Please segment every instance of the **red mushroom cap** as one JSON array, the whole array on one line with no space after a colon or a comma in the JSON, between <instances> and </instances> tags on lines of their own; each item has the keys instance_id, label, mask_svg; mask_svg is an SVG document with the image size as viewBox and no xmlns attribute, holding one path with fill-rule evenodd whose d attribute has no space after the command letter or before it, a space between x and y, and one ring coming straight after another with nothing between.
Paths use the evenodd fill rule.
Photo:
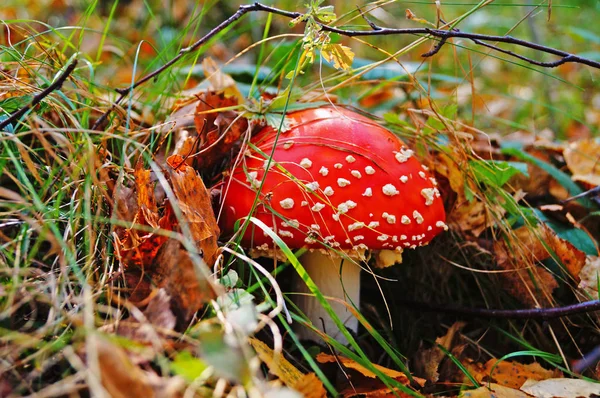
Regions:
<instances>
[{"instance_id":1,"label":"red mushroom cap","mask_svg":"<svg viewBox=\"0 0 600 398\"><path fill-rule=\"evenodd\" d=\"M259 203L253 216L272 227L290 248L323 247L323 243L339 249L367 248L372 249L397 249L424 245L446 228L444 208L435 180L398 137L366 117L341 107L325 107L294 112L287 115L292 128L280 134L259 198ZM240 166L232 171L230 187L225 186L224 209L221 222L224 231L231 231L236 220L249 214L258 188L265 174L266 158L272 151L277 132L271 127L266 127L252 138L252 143L266 155L254 150L246 151ZM259 228L248 228L242 242L262 248L273 243Z\"/></svg>"}]
</instances>

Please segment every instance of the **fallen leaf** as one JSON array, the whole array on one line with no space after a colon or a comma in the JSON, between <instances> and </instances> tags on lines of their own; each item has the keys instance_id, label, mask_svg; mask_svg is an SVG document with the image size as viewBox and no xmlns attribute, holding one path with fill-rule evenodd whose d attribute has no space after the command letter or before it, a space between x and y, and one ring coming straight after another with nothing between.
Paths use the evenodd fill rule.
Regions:
<instances>
[{"instance_id":1,"label":"fallen leaf","mask_svg":"<svg viewBox=\"0 0 600 398\"><path fill-rule=\"evenodd\" d=\"M544 224L540 224L535 228L524 226L512 231L513 233L509 241L495 241L494 246L498 268L515 271L502 274L507 289L512 295L531 307L539 304L550 305L552 293L558 284L553 275L538 263L550 257L556 258L564 267L566 271L576 280L585 262L585 253L577 249L569 242L557 236L555 232Z\"/></svg>"},{"instance_id":2,"label":"fallen leaf","mask_svg":"<svg viewBox=\"0 0 600 398\"><path fill-rule=\"evenodd\" d=\"M336 356L323 353L319 353L315 359L320 363L335 363L340 362L345 368L353 369L357 371L363 375L370 378L377 378L377 375L370 370L367 369L358 363L348 358L341 356ZM399 371L383 367L374 363L373 366L384 374L394 379L398 378L402 379L401 382L408 383L409 381L405 374Z\"/></svg>"},{"instance_id":3,"label":"fallen leaf","mask_svg":"<svg viewBox=\"0 0 600 398\"><path fill-rule=\"evenodd\" d=\"M210 195L199 175L192 167L186 165L171 171L170 177L174 194L178 200L177 205L182 213L190 230L191 237L202 251L205 262L211 266L216 259L218 250L217 239L219 235L219 229L212 208ZM167 159L168 164L172 165L180 165L183 159L179 155L174 155Z\"/></svg>"},{"instance_id":4,"label":"fallen leaf","mask_svg":"<svg viewBox=\"0 0 600 398\"><path fill-rule=\"evenodd\" d=\"M488 384L490 385L483 386L473 390L464 391L458 396L461 398L528 398L532 396L518 390L493 383Z\"/></svg>"},{"instance_id":5,"label":"fallen leaf","mask_svg":"<svg viewBox=\"0 0 600 398\"><path fill-rule=\"evenodd\" d=\"M600 143L594 139L582 139L571 143L565 150L563 154L567 166L571 172L573 180L587 184L587 188L591 188L600 185Z\"/></svg>"},{"instance_id":6,"label":"fallen leaf","mask_svg":"<svg viewBox=\"0 0 600 398\"><path fill-rule=\"evenodd\" d=\"M305 398L323 398L327 397L327 393L321 381L314 372L312 372L305 375L292 386L293 389L301 394Z\"/></svg>"},{"instance_id":7,"label":"fallen leaf","mask_svg":"<svg viewBox=\"0 0 600 398\"><path fill-rule=\"evenodd\" d=\"M340 395L346 398L360 396L373 398L378 397L389 397L394 396L407 397L412 396L396 389L390 390L382 381L378 379L377 375L351 359L340 356L334 356L323 353L319 353L315 359L320 363L331 363L340 364L347 368L349 373L354 372L350 377L352 382L350 386L340 391ZM406 386L410 385L410 381L404 373L378 365L373 364L374 367L387 376ZM425 385L426 380L413 376L413 380L421 386Z\"/></svg>"},{"instance_id":8,"label":"fallen leaf","mask_svg":"<svg viewBox=\"0 0 600 398\"><path fill-rule=\"evenodd\" d=\"M598 276L600 273L600 257L596 256L588 255L585 260L585 264L581 270L578 275L580 280L578 288L582 290L593 299L598 299L599 295L598 288Z\"/></svg>"},{"instance_id":9,"label":"fallen leaf","mask_svg":"<svg viewBox=\"0 0 600 398\"><path fill-rule=\"evenodd\" d=\"M438 381L440 377L439 369L443 359L446 358L446 353L439 348L440 347L436 345L431 348L419 351L416 356L415 363L415 368L417 369L417 373L425 379L434 383ZM447 351L452 351L453 346L453 342L457 333L465 326L465 322L456 322L450 327L445 335L436 339L436 343L444 347Z\"/></svg>"},{"instance_id":10,"label":"fallen leaf","mask_svg":"<svg viewBox=\"0 0 600 398\"><path fill-rule=\"evenodd\" d=\"M547 370L537 363L526 364L510 361L503 361L499 362L494 358L483 364L466 361L463 363L472 376L480 383L487 383L491 382L496 383L502 386L513 388L520 388L526 380L530 379L537 380L543 380L562 376L561 371L555 370Z\"/></svg>"},{"instance_id":11,"label":"fallen leaf","mask_svg":"<svg viewBox=\"0 0 600 398\"><path fill-rule=\"evenodd\" d=\"M218 249L217 238L219 232L213 212L209 194L198 174L190 166L183 164L181 156L172 156L168 160L176 169L168 170L173 191L177 200L175 204L164 201L160 213L154 193L154 184L149 170L144 170L139 161L134 172L137 201L137 209L132 220L122 220L133 223L131 228L117 228L114 235L117 254L124 268L126 282L129 289L129 299L135 303L142 303L156 287L165 289L165 293L172 298L174 304L172 308L181 319L184 323L209 300L215 297L213 287L206 276L209 272L206 262L200 265L206 268L206 273L199 272L182 243L167 236L166 232L171 231L180 232L183 226L176 216L173 207L176 206L182 213L185 224L184 235L189 232L190 238L201 253L205 261L212 265L216 258ZM122 206L117 199L115 209L124 209L118 215L132 215L131 203L124 197ZM140 231L139 225L153 230L151 231Z\"/></svg>"},{"instance_id":12,"label":"fallen leaf","mask_svg":"<svg viewBox=\"0 0 600 398\"><path fill-rule=\"evenodd\" d=\"M138 367L132 363L124 350L118 346L101 337L94 337L93 335L87 338L93 339L93 343L97 353L101 383L111 397L117 398L138 397L155 397L154 392L144 372Z\"/></svg>"},{"instance_id":13,"label":"fallen leaf","mask_svg":"<svg viewBox=\"0 0 600 398\"><path fill-rule=\"evenodd\" d=\"M240 116L240 113L231 109L239 104L235 98L231 97L227 97L222 93L217 93L210 91L199 94L194 119L197 133L200 138L199 152L201 156L196 156L194 166L198 169L207 168L216 163L221 162L224 156L229 154L238 140L248 129L248 122L246 118ZM187 157L188 153L179 153Z\"/></svg>"},{"instance_id":14,"label":"fallen leaf","mask_svg":"<svg viewBox=\"0 0 600 398\"><path fill-rule=\"evenodd\" d=\"M596 397L600 395L600 383L577 379L554 378L540 381L530 379L525 382L521 390L538 398L571 398Z\"/></svg>"},{"instance_id":15,"label":"fallen leaf","mask_svg":"<svg viewBox=\"0 0 600 398\"><path fill-rule=\"evenodd\" d=\"M269 372L277 377L287 386L301 393L305 397L318 398L327 397L326 391L322 383L314 373L304 374L301 372L281 355L276 356L273 350L261 341L255 338L249 338L250 343L256 352L260 360L269 368Z\"/></svg>"}]
</instances>

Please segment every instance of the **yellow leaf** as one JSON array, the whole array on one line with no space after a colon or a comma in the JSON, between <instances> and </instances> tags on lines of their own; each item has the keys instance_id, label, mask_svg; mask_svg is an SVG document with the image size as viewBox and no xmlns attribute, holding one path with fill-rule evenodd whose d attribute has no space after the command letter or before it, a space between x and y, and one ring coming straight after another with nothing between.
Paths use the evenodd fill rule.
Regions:
<instances>
[{"instance_id":1,"label":"yellow leaf","mask_svg":"<svg viewBox=\"0 0 600 398\"><path fill-rule=\"evenodd\" d=\"M483 386L474 390L465 391L460 394L459 398L528 398L532 396L515 389L503 386L493 383L488 386Z\"/></svg>"},{"instance_id":2,"label":"yellow leaf","mask_svg":"<svg viewBox=\"0 0 600 398\"><path fill-rule=\"evenodd\" d=\"M263 342L253 337L248 340L256 352L259 358L269 369L270 373L278 377L285 385L298 391L305 397L316 398L322 398L326 397L326 391L322 383L314 373L303 374L281 355L276 358L274 351Z\"/></svg>"},{"instance_id":3,"label":"yellow leaf","mask_svg":"<svg viewBox=\"0 0 600 398\"><path fill-rule=\"evenodd\" d=\"M339 44L327 44L322 47L321 52L322 55L328 62L332 62L334 67L337 69L350 70L354 57L354 53L349 47Z\"/></svg>"}]
</instances>

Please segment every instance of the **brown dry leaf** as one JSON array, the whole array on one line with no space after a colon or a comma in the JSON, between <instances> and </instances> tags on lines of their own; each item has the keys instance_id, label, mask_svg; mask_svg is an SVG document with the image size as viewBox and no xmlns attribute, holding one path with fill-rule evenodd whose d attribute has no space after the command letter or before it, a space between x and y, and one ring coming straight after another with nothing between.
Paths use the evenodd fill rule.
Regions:
<instances>
[{"instance_id":1,"label":"brown dry leaf","mask_svg":"<svg viewBox=\"0 0 600 398\"><path fill-rule=\"evenodd\" d=\"M459 398L528 398L532 396L521 391L493 383L488 384L490 385L483 386L473 390L463 391L459 396Z\"/></svg>"},{"instance_id":2,"label":"brown dry leaf","mask_svg":"<svg viewBox=\"0 0 600 398\"><path fill-rule=\"evenodd\" d=\"M439 369L443 359L446 358L446 354L436 345L431 348L418 351L415 363L415 367L417 370L417 374L421 375L427 380L434 383L438 381L440 376ZM465 326L465 322L456 322L450 327L445 335L436 339L436 343L442 346L448 350L454 353L453 342L458 332Z\"/></svg>"},{"instance_id":3,"label":"brown dry leaf","mask_svg":"<svg viewBox=\"0 0 600 398\"><path fill-rule=\"evenodd\" d=\"M580 280L578 288L582 290L593 299L597 299L599 294L598 289L598 277L600 274L600 257L596 256L588 255L586 258L585 264L578 275Z\"/></svg>"},{"instance_id":4,"label":"brown dry leaf","mask_svg":"<svg viewBox=\"0 0 600 398\"><path fill-rule=\"evenodd\" d=\"M181 211L189 227L194 242L199 246L202 251L204 259L209 266L213 265L218 253L217 239L219 235L219 229L214 214L209 193L200 177L192 167L184 165L171 171L170 175L173 191L178 201L177 205ZM166 159L170 166L181 165L183 160L179 155L174 155Z\"/></svg>"},{"instance_id":5,"label":"brown dry leaf","mask_svg":"<svg viewBox=\"0 0 600 398\"><path fill-rule=\"evenodd\" d=\"M138 367L132 363L124 350L120 347L100 337L88 337L94 339L94 344L97 352L101 383L111 397L117 398L154 397L155 395L145 373Z\"/></svg>"},{"instance_id":6,"label":"brown dry leaf","mask_svg":"<svg viewBox=\"0 0 600 398\"><path fill-rule=\"evenodd\" d=\"M373 398L378 397L390 397L394 396L407 397L411 396L398 390L392 391L380 381L374 373L352 360L341 356L334 356L323 353L319 353L315 359L320 363L340 363L351 372L355 373L351 375L352 381L352 385L340 392L340 395L346 398L360 396ZM410 385L410 381L404 373L378 365L373 364L379 371L406 386ZM413 376L413 380L424 387L426 380Z\"/></svg>"},{"instance_id":7,"label":"brown dry leaf","mask_svg":"<svg viewBox=\"0 0 600 398\"><path fill-rule=\"evenodd\" d=\"M585 183L590 188L600 185L600 142L594 139L586 139L573 142L566 148L563 154L566 164L572 174L572 180Z\"/></svg>"},{"instance_id":8,"label":"brown dry leaf","mask_svg":"<svg viewBox=\"0 0 600 398\"><path fill-rule=\"evenodd\" d=\"M555 255L559 261L564 265L567 272L576 280L585 262L585 254L576 248L569 242L558 237L555 232L544 224L540 224L535 228L524 226L513 231L514 235L511 239L511 245L504 241L498 241L493 244L498 268L516 271L502 274L509 292L524 303L533 307L539 304L544 305L550 305L553 290L559 285L551 273L537 263ZM531 274L535 279L535 283L532 279Z\"/></svg>"},{"instance_id":9,"label":"brown dry leaf","mask_svg":"<svg viewBox=\"0 0 600 398\"><path fill-rule=\"evenodd\" d=\"M223 93L216 93L211 91L207 91L199 95L194 120L197 132L200 137L200 151L201 155L195 158L197 169L206 168L218 162L231 151L234 145L248 128L248 122L245 117L241 117L239 112L222 109L234 107L241 103L234 97L228 97ZM187 156L185 152L180 155Z\"/></svg>"},{"instance_id":10,"label":"brown dry leaf","mask_svg":"<svg viewBox=\"0 0 600 398\"><path fill-rule=\"evenodd\" d=\"M468 184L470 190L476 193L477 189L466 181L465 173L461 170L459 165L456 160L445 154L440 154L436 163L436 172L447 178L451 189L456 193L457 197L452 209L448 214L447 222L452 229L459 231L468 236L477 237L485 230L495 224L493 211L499 214L503 214L503 210L499 207L495 209L488 204L482 202L479 198L475 197L469 201L465 195L465 184Z\"/></svg>"},{"instance_id":11,"label":"brown dry leaf","mask_svg":"<svg viewBox=\"0 0 600 398\"><path fill-rule=\"evenodd\" d=\"M177 231L181 229L170 202L165 202L161 217L158 211L151 174L138 163L134 172L137 201L137 211L131 220L123 220L135 223L133 228L116 230L115 237L117 251L119 258L125 269L125 279L130 289L130 301L139 303L144 301L155 287L164 288L167 295L176 303L172 308L177 311L177 315L185 322L208 300L214 298L214 291L209 281L197 272L194 264L181 243L162 234L138 230L135 225L141 225L164 231ZM177 205L183 214L192 239L203 254L203 258L212 265L216 258L218 249L216 241L219 232L213 212L209 195L201 179L191 167L182 164L182 157L175 156L168 159L180 166L177 170L170 170L172 188L178 201ZM117 197L115 209L124 209L117 214L123 215L132 214L131 209L132 205L127 198Z\"/></svg>"},{"instance_id":12,"label":"brown dry leaf","mask_svg":"<svg viewBox=\"0 0 600 398\"><path fill-rule=\"evenodd\" d=\"M483 383L493 382L503 386L518 389L529 379L538 380L561 377L562 373L557 370L547 370L537 363L525 364L509 361L503 361L498 363L498 359L492 358L484 364L467 362L463 363L470 373L478 382Z\"/></svg>"}]
</instances>

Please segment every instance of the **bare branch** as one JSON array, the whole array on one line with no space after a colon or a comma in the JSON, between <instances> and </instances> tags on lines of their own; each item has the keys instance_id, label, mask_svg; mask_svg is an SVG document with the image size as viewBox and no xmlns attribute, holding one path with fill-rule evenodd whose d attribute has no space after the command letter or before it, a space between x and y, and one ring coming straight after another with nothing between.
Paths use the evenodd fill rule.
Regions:
<instances>
[{"instance_id":1,"label":"bare branch","mask_svg":"<svg viewBox=\"0 0 600 398\"><path fill-rule=\"evenodd\" d=\"M560 318L580 314L594 312L600 310L600 300L594 300L560 307L548 308L540 308L509 310L461 307L452 305L442 305L404 300L399 300L398 302L414 310L447 313L469 317L480 318L511 319L533 319L546 320Z\"/></svg>"},{"instance_id":2,"label":"bare branch","mask_svg":"<svg viewBox=\"0 0 600 398\"><path fill-rule=\"evenodd\" d=\"M350 30L332 26L317 22L323 31L335 33L349 37L395 35L423 35L440 40L432 50L422 55L424 57L430 57L438 53L450 38L461 38L470 40L474 43L494 50L537 66L552 68L567 63L578 63L600 69L600 62L589 59L561 50L509 36L500 36L463 32L457 29L450 30L427 28L407 28L401 29L380 27L368 19L359 8L360 13L372 30ZM108 116L135 88L157 76L176 63L185 55L198 49L212 38L246 14L252 12L265 12L285 17L291 19L297 19L305 14L283 10L256 2L250 5L242 5L235 13L190 46L180 50L179 54L159 68L125 88L116 90L120 95L115 102L94 124L92 129L96 129L106 120ZM487 42L494 42L512 44L516 46L530 49L560 57L557 61L549 62L541 62L502 48Z\"/></svg>"}]
</instances>

